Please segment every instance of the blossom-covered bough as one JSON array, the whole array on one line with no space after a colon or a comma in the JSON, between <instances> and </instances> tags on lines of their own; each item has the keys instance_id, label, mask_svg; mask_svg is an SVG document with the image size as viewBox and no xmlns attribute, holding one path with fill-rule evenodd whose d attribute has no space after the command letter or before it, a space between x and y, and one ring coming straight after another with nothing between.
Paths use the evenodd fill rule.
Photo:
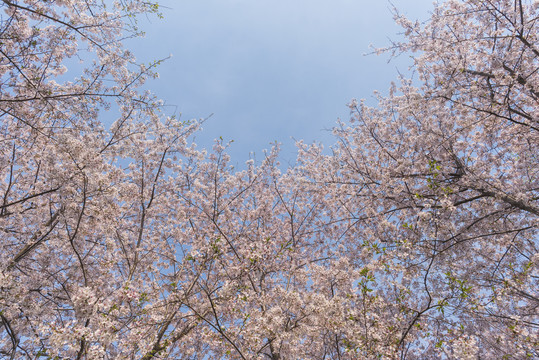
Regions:
<instances>
[{"instance_id":1,"label":"blossom-covered bough","mask_svg":"<svg viewBox=\"0 0 539 360\"><path fill-rule=\"evenodd\" d=\"M415 81L405 79L374 107L351 102L352 120L334 129L337 141L328 155L320 146L299 144L297 165L284 171L279 164L277 147L257 163L249 161L242 172L233 168L222 141L209 152L196 150L189 137L197 125L161 115L159 101L138 87L154 74L121 46L123 38L138 35L137 15L158 11L157 4L141 1L66 0L62 1L3 0L0 4L0 358L17 359L336 359L522 359L539 357L538 217L539 213L539 94L538 1L502 0L448 0L434 8L431 19L422 25L397 16L407 38L389 50L415 53Z\"/></svg>"},{"instance_id":2,"label":"blossom-covered bough","mask_svg":"<svg viewBox=\"0 0 539 360\"><path fill-rule=\"evenodd\" d=\"M313 155L314 162L306 165L319 183L335 189L330 201L337 217L350 223L344 234L350 247L347 251L358 264L366 264L376 283L371 294L384 304L377 308L391 312L370 328L372 338L357 332L349 338L360 350L377 343L373 356L387 346L386 357L394 350L400 358L537 358L539 317L538 257L539 173L538 161L539 115L538 2L512 1L448 1L436 7L429 21L423 26L398 16L397 21L405 28L406 42L395 44L395 51L411 51L416 53L414 68L419 86L405 79L373 108L352 102L352 124L343 124L335 132L339 141L331 156ZM381 334L393 336L391 341L380 341ZM374 250L380 257L371 256Z\"/></svg>"}]
</instances>

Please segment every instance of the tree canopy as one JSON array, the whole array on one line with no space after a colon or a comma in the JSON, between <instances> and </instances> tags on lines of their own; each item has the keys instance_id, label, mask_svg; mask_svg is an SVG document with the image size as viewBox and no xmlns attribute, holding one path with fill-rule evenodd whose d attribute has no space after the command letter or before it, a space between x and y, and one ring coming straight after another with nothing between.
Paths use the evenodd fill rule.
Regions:
<instances>
[{"instance_id":1,"label":"tree canopy","mask_svg":"<svg viewBox=\"0 0 539 360\"><path fill-rule=\"evenodd\" d=\"M279 164L278 145L259 162L249 161L242 172L231 166L226 143L218 140L212 150L197 150L191 136L198 124L163 115L159 100L139 87L153 75L152 66L140 66L123 43L125 38L138 35L137 15L159 12L157 4L141 0L106 1L96 0L1 0L0 33L0 357L14 359L417 359L516 359L539 358L539 245L539 2L530 0L448 0L434 6L430 19L422 24L395 14L406 38L385 51L414 54L413 79L401 78L373 108L355 100L350 103L351 119L334 127L336 143L326 151L321 145L298 143L297 163L285 170ZM104 119L116 113L113 123Z\"/></svg>"}]
</instances>

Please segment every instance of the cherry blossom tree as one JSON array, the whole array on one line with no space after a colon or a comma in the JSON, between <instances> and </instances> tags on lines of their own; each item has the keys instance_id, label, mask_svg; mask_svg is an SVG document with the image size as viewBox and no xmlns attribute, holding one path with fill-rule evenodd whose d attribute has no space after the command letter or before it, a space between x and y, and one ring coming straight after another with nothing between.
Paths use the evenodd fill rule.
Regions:
<instances>
[{"instance_id":1,"label":"cherry blossom tree","mask_svg":"<svg viewBox=\"0 0 539 360\"><path fill-rule=\"evenodd\" d=\"M354 101L350 105L353 115L351 124L342 124L334 131L339 141L331 155L324 155L315 147L304 147L303 165L321 194L331 194L327 206L335 220L345 224L339 237L346 248L344 257L371 276L370 297L378 302L371 311L372 324L355 318L341 327L358 326L363 329L347 336L347 341L366 357L433 358L538 358L539 299L538 292L538 187L539 93L538 2L494 0L445 1L435 7L430 20L424 25L396 16L405 31L406 41L394 44L393 51L414 51L415 81L405 79L373 108Z\"/></svg>"},{"instance_id":2,"label":"cherry blossom tree","mask_svg":"<svg viewBox=\"0 0 539 360\"><path fill-rule=\"evenodd\" d=\"M0 245L0 358L123 358L146 351L147 344L139 338L152 339L156 331L154 315L145 309L146 298L157 299L154 264L171 250L157 222L165 216L165 201L155 211L157 199L170 192L162 182L173 157L188 150L184 140L193 127L174 119L161 119L158 103L151 94L136 90L147 78L153 76L149 68L136 64L134 58L122 45L123 39L141 34L137 28L137 14L157 12L157 6L150 2L134 0L113 2L99 1L1 1L0 42L0 160L1 184L0 227L2 235ZM113 116L109 108L117 109L118 118L106 128L104 118Z\"/></svg>"},{"instance_id":3,"label":"cherry blossom tree","mask_svg":"<svg viewBox=\"0 0 539 360\"><path fill-rule=\"evenodd\" d=\"M421 359L538 358L538 172L539 86L538 35L539 3L510 0L449 0L435 6L430 21L420 25L396 14L407 38L387 51L415 53L414 80L404 79L373 107L352 101L352 120L335 128L337 142L328 153L321 145L298 144L298 165L285 170L278 162L278 146L240 171L232 167L225 142L219 140L211 151L198 150L189 138L198 125L160 114L159 101L139 87L152 75L151 67L140 66L122 44L124 38L138 35L137 15L157 11L156 4L135 0L113 3L90 0L51 1L3 0L0 27L0 175L0 353L2 358L115 359Z\"/></svg>"}]
</instances>

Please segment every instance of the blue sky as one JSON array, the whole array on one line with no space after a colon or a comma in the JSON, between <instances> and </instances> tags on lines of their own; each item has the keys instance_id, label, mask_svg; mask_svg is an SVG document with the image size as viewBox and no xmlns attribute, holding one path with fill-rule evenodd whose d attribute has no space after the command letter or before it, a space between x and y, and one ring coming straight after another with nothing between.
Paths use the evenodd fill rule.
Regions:
<instances>
[{"instance_id":1,"label":"blue sky","mask_svg":"<svg viewBox=\"0 0 539 360\"><path fill-rule=\"evenodd\" d=\"M388 56L364 55L372 50L368 46L383 47L389 44L388 38L397 39L400 29L393 23L389 1L378 0L161 0L164 20L141 20L140 26L148 33L145 38L129 44L141 63L173 55L159 67L160 79L149 82L148 87L167 103L169 113L181 114L183 119L202 118L214 114L203 126L204 130L195 137L200 147L211 147L213 139L220 137L235 141L229 151L235 164L242 164L253 152L258 160L262 158L262 150L269 148L272 141L283 143L281 157L284 163L295 161L294 139L303 139L307 142L320 141L329 146L334 141L329 131L339 118L346 120L349 114L346 104L353 98L371 98L374 90L386 91L391 81L397 79L397 70L407 74L409 57L402 56L387 63ZM412 18L426 19L433 6L431 0L392 0L393 4L403 13Z\"/></svg>"}]
</instances>

